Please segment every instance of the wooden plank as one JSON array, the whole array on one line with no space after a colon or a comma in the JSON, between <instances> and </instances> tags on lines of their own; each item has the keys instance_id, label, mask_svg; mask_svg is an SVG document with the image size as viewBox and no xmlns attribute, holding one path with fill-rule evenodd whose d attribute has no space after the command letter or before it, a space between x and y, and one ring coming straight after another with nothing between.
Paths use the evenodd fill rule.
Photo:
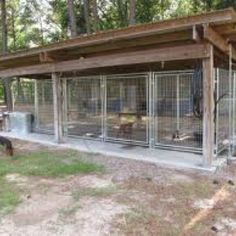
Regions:
<instances>
[{"instance_id":1,"label":"wooden plank","mask_svg":"<svg viewBox=\"0 0 236 236\"><path fill-rule=\"evenodd\" d=\"M203 59L203 165L207 167L210 167L212 163L214 155L214 101L214 65L213 46L211 45L210 47L211 53L209 58L207 58Z\"/></svg>"},{"instance_id":2,"label":"wooden plank","mask_svg":"<svg viewBox=\"0 0 236 236\"><path fill-rule=\"evenodd\" d=\"M56 73L52 73L53 92L54 118L54 129L55 139L57 143L62 143L63 141L63 135L62 116L62 88L61 81L57 74Z\"/></svg>"},{"instance_id":3,"label":"wooden plank","mask_svg":"<svg viewBox=\"0 0 236 236\"><path fill-rule=\"evenodd\" d=\"M150 36L140 38L124 40L122 41L115 41L113 42L96 45L89 46L85 46L73 49L66 50L60 49L60 50L49 53L50 57L58 61L65 59L69 59L71 57L75 59L79 55L84 55L88 54L105 52L110 51L115 51L127 49L140 48L146 46L160 45L170 43L172 43L174 47L176 43L184 41L189 41L189 42L193 41L193 34L192 29L188 29L188 30L174 32L163 34L158 34Z\"/></svg>"},{"instance_id":4,"label":"wooden plank","mask_svg":"<svg viewBox=\"0 0 236 236\"><path fill-rule=\"evenodd\" d=\"M219 25L227 23L236 22L236 16L235 11L231 8L227 9L196 15L184 17L176 19L171 19L154 23L145 24L137 25L126 28L121 29L102 32L95 34L82 36L74 39L67 40L63 42L56 43L42 47L34 48L29 50L16 53L0 57L0 61L9 60L9 59L25 57L31 55L37 55L42 51L48 52L71 48L89 46L93 45L114 43L116 41L131 39L135 39L141 37L146 37L151 35L160 34L171 32L175 32L181 30L191 29L193 25L205 24L214 23L214 25Z\"/></svg>"},{"instance_id":5,"label":"wooden plank","mask_svg":"<svg viewBox=\"0 0 236 236\"><path fill-rule=\"evenodd\" d=\"M6 60L1 61L1 56L0 59L0 64L1 68L0 69L4 69L4 67L18 67L20 66L37 64L40 62L50 62L57 61L70 60L77 59L79 55L103 52L114 50L116 50L141 47L151 45L157 45L167 43L172 43L174 47L176 42L183 42L183 44L188 40L189 42L193 40L192 36L192 29L190 28L188 29L174 32L170 32L162 34L157 34L144 37L138 37L134 39L118 40L104 41L96 44L92 44L86 43L78 47L70 48L66 49L64 48L56 50L50 52L44 51L34 55L33 58L31 54L31 56L13 57Z\"/></svg>"},{"instance_id":6,"label":"wooden plank","mask_svg":"<svg viewBox=\"0 0 236 236\"><path fill-rule=\"evenodd\" d=\"M51 63L32 66L4 70L0 71L0 77L14 76L25 75L31 75L56 72L77 71L88 69L107 67L127 65L135 65L139 64L159 62L168 61L173 61L194 59L198 59L205 58L209 57L209 53L208 46L203 44L195 44L193 45L189 45L156 49L143 50L132 52L123 53L119 53L108 55L98 56L89 58L85 58L81 57L80 59L55 63Z\"/></svg>"}]
</instances>

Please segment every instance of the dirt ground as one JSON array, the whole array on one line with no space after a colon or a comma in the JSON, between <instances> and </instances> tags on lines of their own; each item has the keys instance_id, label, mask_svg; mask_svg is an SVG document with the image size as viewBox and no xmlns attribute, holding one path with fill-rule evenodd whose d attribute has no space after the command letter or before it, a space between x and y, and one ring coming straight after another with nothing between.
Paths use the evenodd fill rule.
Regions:
<instances>
[{"instance_id":1,"label":"dirt ground","mask_svg":"<svg viewBox=\"0 0 236 236\"><path fill-rule=\"evenodd\" d=\"M188 236L195 235L212 235L223 236L236 235L236 181L236 163L225 167L213 174L167 168L161 167L155 164L98 155L83 154L80 158L95 163L105 165L105 172L98 174L82 174L70 176L63 178L28 177L17 174L10 174L6 176L7 181L16 184L20 190L21 202L13 212L0 218L0 235L30 236L35 235L67 235L93 236L106 235L162 235L166 236L184 235ZM31 152L36 152L43 149L52 149L52 148L36 144L13 140L18 153Z\"/></svg>"}]
</instances>

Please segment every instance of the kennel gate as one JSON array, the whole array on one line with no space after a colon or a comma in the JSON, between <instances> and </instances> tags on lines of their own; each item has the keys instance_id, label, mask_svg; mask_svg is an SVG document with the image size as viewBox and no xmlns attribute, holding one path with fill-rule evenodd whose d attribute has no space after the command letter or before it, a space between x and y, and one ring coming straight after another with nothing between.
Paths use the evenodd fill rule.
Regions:
<instances>
[{"instance_id":1,"label":"kennel gate","mask_svg":"<svg viewBox=\"0 0 236 236\"><path fill-rule=\"evenodd\" d=\"M149 136L148 129L148 97L149 93L148 88L148 74L144 73L145 74L132 74L114 75L106 76L105 81L106 86L105 103L105 140L109 140L113 141L139 143L139 144L148 145L148 140Z\"/></svg>"},{"instance_id":2,"label":"kennel gate","mask_svg":"<svg viewBox=\"0 0 236 236\"><path fill-rule=\"evenodd\" d=\"M54 132L54 113L53 94L52 81L49 79L46 79L42 80L36 80L35 83L35 97L34 126L34 132L41 133L49 134L53 134Z\"/></svg>"},{"instance_id":3,"label":"kennel gate","mask_svg":"<svg viewBox=\"0 0 236 236\"><path fill-rule=\"evenodd\" d=\"M64 121L64 133L71 137L80 137L98 139L103 139L103 91L103 78L100 76L91 76L89 77L82 77L66 78L66 88L64 91L66 99L65 104L66 105L65 110L66 115Z\"/></svg>"},{"instance_id":4,"label":"kennel gate","mask_svg":"<svg viewBox=\"0 0 236 236\"><path fill-rule=\"evenodd\" d=\"M202 88L202 77L192 71L176 71L174 72L154 73L154 84L153 88L154 100L154 113L155 146L160 147L165 147L169 149L173 148L174 149L189 150L197 152L201 152L202 148L202 114L197 114L196 113L196 106L199 106L197 110L200 113L203 98L201 94Z\"/></svg>"},{"instance_id":5,"label":"kennel gate","mask_svg":"<svg viewBox=\"0 0 236 236\"><path fill-rule=\"evenodd\" d=\"M194 75L193 71L176 71L170 72L127 74L102 76L94 76L66 78L66 89L64 90L66 101L64 127L64 134L69 136L90 139L98 139L126 144L128 143L172 149L184 149L196 152L200 152L202 147L202 119L193 115L194 106L193 89L193 81ZM179 136L174 137L177 131Z\"/></svg>"}]
</instances>

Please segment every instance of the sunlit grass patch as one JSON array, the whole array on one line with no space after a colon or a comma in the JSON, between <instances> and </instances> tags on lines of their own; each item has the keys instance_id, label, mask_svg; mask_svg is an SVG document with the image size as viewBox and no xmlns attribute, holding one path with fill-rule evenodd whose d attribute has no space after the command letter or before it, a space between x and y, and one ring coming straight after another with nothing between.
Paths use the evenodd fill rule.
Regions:
<instances>
[{"instance_id":1,"label":"sunlit grass patch","mask_svg":"<svg viewBox=\"0 0 236 236\"><path fill-rule=\"evenodd\" d=\"M0 177L10 173L17 173L22 175L52 177L63 177L67 175L71 175L80 173L84 173L99 172L103 171L103 167L92 163L85 162L75 158L73 153L65 153L53 152L47 151L49 152L36 152L25 154L17 155L12 158L8 157L2 158L0 160Z\"/></svg>"}]
</instances>

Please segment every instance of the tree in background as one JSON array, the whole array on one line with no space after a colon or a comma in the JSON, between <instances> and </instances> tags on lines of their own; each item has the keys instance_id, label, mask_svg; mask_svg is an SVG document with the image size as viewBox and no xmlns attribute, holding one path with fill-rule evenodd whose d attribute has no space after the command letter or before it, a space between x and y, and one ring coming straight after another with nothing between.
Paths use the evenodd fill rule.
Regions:
<instances>
[{"instance_id":1,"label":"tree in background","mask_svg":"<svg viewBox=\"0 0 236 236\"><path fill-rule=\"evenodd\" d=\"M129 0L129 25L135 25L136 21L136 0Z\"/></svg>"},{"instance_id":2,"label":"tree in background","mask_svg":"<svg viewBox=\"0 0 236 236\"><path fill-rule=\"evenodd\" d=\"M87 0L83 0L84 11L84 15L86 26L86 33L89 34L91 33L90 20L90 8L89 1Z\"/></svg>"},{"instance_id":3,"label":"tree in background","mask_svg":"<svg viewBox=\"0 0 236 236\"><path fill-rule=\"evenodd\" d=\"M71 35L72 39L73 38L77 36L77 27L76 18L74 10L74 1L72 0L67 0L68 13L69 19L69 23Z\"/></svg>"},{"instance_id":4,"label":"tree in background","mask_svg":"<svg viewBox=\"0 0 236 236\"><path fill-rule=\"evenodd\" d=\"M231 6L236 8L236 0L98 0L9 0L5 0L6 6L7 23L8 29L8 50L11 51L42 45L52 42L60 41L67 38L86 33L90 33L102 30L120 28L137 23L153 22L173 17L182 16L205 11L224 8Z\"/></svg>"},{"instance_id":5,"label":"tree in background","mask_svg":"<svg viewBox=\"0 0 236 236\"><path fill-rule=\"evenodd\" d=\"M2 40L2 54L4 55L8 53L8 41L7 22L7 13L6 2L5 0L1 0L1 22ZM4 78L3 81L4 88L5 102L9 111L13 110L12 109L12 101L11 86L11 82L10 78Z\"/></svg>"},{"instance_id":6,"label":"tree in background","mask_svg":"<svg viewBox=\"0 0 236 236\"><path fill-rule=\"evenodd\" d=\"M92 5L92 9L93 23L93 31L96 32L99 30L99 22L98 7L97 0L93 0L91 1Z\"/></svg>"}]
</instances>

